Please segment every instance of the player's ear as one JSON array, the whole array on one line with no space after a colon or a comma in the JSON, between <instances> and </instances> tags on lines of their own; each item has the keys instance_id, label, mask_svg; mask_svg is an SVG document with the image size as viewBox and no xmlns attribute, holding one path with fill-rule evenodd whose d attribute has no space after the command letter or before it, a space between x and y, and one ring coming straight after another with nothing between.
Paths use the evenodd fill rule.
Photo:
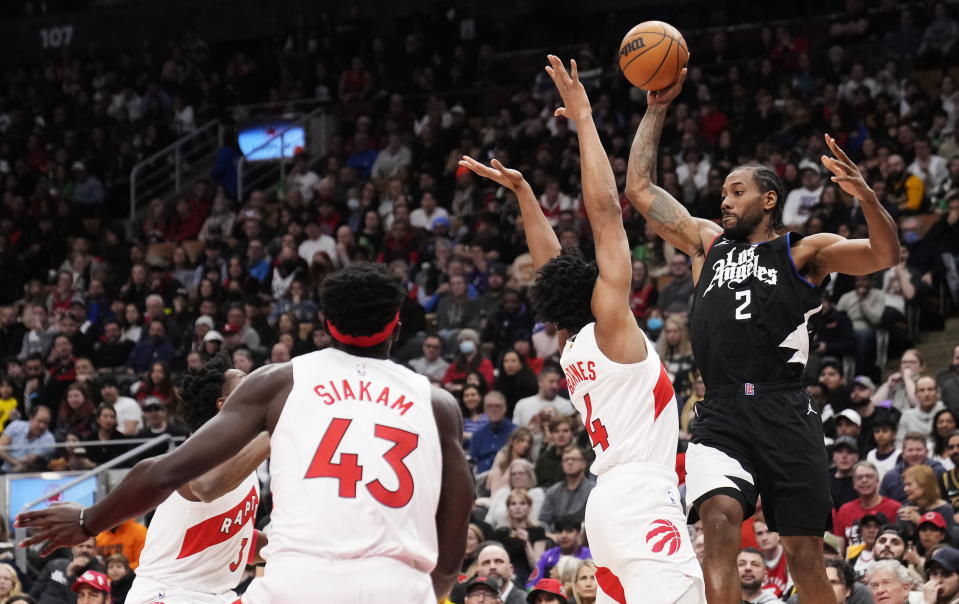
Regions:
<instances>
[{"instance_id":1,"label":"player's ear","mask_svg":"<svg viewBox=\"0 0 959 604\"><path fill-rule=\"evenodd\" d=\"M771 190L763 193L762 197L763 207L765 211L770 211L774 209L777 203L779 203L778 196L775 191Z\"/></svg>"}]
</instances>

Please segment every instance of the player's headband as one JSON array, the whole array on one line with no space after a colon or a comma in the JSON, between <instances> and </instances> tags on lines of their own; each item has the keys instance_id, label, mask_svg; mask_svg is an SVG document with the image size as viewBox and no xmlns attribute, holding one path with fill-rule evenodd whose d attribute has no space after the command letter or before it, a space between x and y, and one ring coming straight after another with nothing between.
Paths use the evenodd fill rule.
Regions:
<instances>
[{"instance_id":1,"label":"player's headband","mask_svg":"<svg viewBox=\"0 0 959 604\"><path fill-rule=\"evenodd\" d=\"M362 336L355 336L343 333L338 330L332 322L327 321L327 328L329 333L332 338L345 345L363 348L371 347L379 344L389 338L399 321L399 310L393 319L380 331L370 335Z\"/></svg>"}]
</instances>

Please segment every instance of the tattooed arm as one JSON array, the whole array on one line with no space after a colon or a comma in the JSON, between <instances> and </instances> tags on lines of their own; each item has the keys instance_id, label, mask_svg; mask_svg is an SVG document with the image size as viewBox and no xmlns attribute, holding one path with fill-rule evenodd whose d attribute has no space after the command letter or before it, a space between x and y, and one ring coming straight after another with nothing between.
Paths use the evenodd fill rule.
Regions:
<instances>
[{"instance_id":1,"label":"tattooed arm","mask_svg":"<svg viewBox=\"0 0 959 604\"><path fill-rule=\"evenodd\" d=\"M705 246L721 233L721 228L713 222L692 217L684 206L663 189L655 185L655 171L657 160L657 149L669 104L681 91L686 72L684 68L678 81L672 86L664 90L649 93L647 110L638 129L631 148L627 173L626 194L631 203L652 225L657 234L678 249L695 259L704 256Z\"/></svg>"}]
</instances>

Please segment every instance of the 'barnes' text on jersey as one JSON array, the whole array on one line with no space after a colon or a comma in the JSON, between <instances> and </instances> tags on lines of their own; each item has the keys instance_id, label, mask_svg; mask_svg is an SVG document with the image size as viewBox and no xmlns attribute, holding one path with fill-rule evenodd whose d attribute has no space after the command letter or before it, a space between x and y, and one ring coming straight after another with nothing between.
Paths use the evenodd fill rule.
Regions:
<instances>
[{"instance_id":1,"label":"'barnes' text on jersey","mask_svg":"<svg viewBox=\"0 0 959 604\"><path fill-rule=\"evenodd\" d=\"M691 332L694 355L707 389L734 384L799 381L809 354L808 319L821 309L821 289L801 277L793 263L791 249L802 237L794 232L756 245L719 236L708 251L695 291L691 314Z\"/></svg>"}]
</instances>

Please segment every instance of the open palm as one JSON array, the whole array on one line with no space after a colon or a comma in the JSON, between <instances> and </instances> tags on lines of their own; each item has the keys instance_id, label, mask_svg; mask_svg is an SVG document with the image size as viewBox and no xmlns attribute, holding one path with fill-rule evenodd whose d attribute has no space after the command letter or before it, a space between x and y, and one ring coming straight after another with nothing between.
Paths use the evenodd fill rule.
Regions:
<instances>
[{"instance_id":1,"label":"open palm","mask_svg":"<svg viewBox=\"0 0 959 604\"><path fill-rule=\"evenodd\" d=\"M458 163L458 164L469 169L479 176L490 179L507 188L514 190L524 183L524 177L518 170L506 168L498 160L493 159L489 167L468 156L464 156Z\"/></svg>"}]
</instances>

